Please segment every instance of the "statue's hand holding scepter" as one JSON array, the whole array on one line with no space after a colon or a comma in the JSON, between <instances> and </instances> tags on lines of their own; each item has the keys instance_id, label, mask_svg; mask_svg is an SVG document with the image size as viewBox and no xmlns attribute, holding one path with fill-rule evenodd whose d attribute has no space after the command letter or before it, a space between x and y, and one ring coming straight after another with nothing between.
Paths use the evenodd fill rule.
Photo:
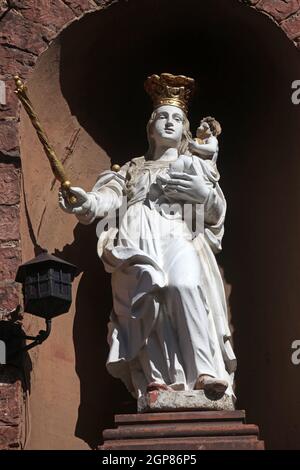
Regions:
<instances>
[{"instance_id":1,"label":"statue's hand holding scepter","mask_svg":"<svg viewBox=\"0 0 300 470\"><path fill-rule=\"evenodd\" d=\"M63 165L57 157L53 148L50 144L47 136L41 125L37 115L33 108L32 104L29 97L28 98L27 90L24 84L18 76L14 76L16 87L15 92L22 103L24 108L28 115L37 133L39 139L42 144L47 157L51 166L52 171L56 179L61 182L61 187L66 196L68 202L71 206L77 203L76 192L70 190L71 184L69 180L66 175Z\"/></svg>"},{"instance_id":2,"label":"statue's hand holding scepter","mask_svg":"<svg viewBox=\"0 0 300 470\"><path fill-rule=\"evenodd\" d=\"M91 200L88 193L81 188L77 187L70 187L69 190L69 194L76 199L76 202L70 203L68 197L64 194L65 192L63 188L59 191L59 204L62 210L68 213L76 215L85 215L89 212L91 205Z\"/></svg>"}]
</instances>

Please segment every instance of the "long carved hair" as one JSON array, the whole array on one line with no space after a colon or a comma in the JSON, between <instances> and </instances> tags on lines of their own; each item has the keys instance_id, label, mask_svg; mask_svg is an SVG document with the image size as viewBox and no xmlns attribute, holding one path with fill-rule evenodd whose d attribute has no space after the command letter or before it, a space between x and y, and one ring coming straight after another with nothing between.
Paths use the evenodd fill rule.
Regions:
<instances>
[{"instance_id":1,"label":"long carved hair","mask_svg":"<svg viewBox=\"0 0 300 470\"><path fill-rule=\"evenodd\" d=\"M192 141L192 135L190 131L190 124L187 117L183 111L183 130L181 142L178 149L178 155L185 154L191 154L188 150L188 144L191 139ZM152 159L155 149L155 144L154 140L151 136L151 127L155 119L158 110L154 110L151 115L146 127L147 133L148 142L149 146L145 158Z\"/></svg>"}]
</instances>

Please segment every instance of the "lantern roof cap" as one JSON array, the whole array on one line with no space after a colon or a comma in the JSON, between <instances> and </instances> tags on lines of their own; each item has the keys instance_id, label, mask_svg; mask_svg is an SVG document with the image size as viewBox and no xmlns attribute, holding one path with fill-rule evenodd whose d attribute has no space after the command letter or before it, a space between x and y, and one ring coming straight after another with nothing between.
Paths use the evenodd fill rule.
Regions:
<instances>
[{"instance_id":1,"label":"lantern roof cap","mask_svg":"<svg viewBox=\"0 0 300 470\"><path fill-rule=\"evenodd\" d=\"M78 270L76 266L49 253L45 250L34 258L23 264L19 266L16 276L16 282L22 282L27 270L31 270L34 266L38 264L51 265L57 265L64 266L65 270L71 272L74 276Z\"/></svg>"}]
</instances>

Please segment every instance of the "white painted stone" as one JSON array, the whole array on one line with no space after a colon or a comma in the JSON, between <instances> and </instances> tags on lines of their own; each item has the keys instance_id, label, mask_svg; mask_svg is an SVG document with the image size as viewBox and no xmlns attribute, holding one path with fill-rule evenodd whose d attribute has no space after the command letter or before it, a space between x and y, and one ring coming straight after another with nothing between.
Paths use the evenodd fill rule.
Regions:
<instances>
[{"instance_id":1,"label":"white painted stone","mask_svg":"<svg viewBox=\"0 0 300 470\"><path fill-rule=\"evenodd\" d=\"M73 207L61 192L59 198L60 207L66 212L75 214L81 224L89 224L100 217L107 221L106 214L121 209L120 225L103 232L98 224L98 253L104 264L106 271L112 274L113 308L108 326L110 351L106 367L113 376L121 379L136 399L145 394L149 383L167 384L174 390L181 391L179 395L161 393L162 408L166 400L170 407L229 409L230 396L234 396L232 387L236 360L229 340L231 335L228 324L225 295L221 275L213 253L220 252L226 208L226 201L218 183L219 175L212 162L191 153L188 148L191 137L188 131L188 121L182 110L176 106L164 105L156 109L147 126L149 146L146 156L134 158L120 168L119 172L107 170L101 174L91 192L87 192L80 188L71 188L78 201ZM208 402L203 392L193 391L198 378L202 373L228 382L227 394L224 398L215 402ZM193 203L197 217L204 214L205 225L195 235L185 219L185 208ZM216 138L213 143L209 141L211 158L216 158L218 148ZM181 173L180 177L172 175L175 170ZM124 206L124 195L128 198Z\"/></svg>"},{"instance_id":2,"label":"white painted stone","mask_svg":"<svg viewBox=\"0 0 300 470\"><path fill-rule=\"evenodd\" d=\"M153 412L193 410L211 410L215 411L226 410L235 410L233 397L225 394L221 399L215 400L211 400L207 398L202 390L197 391L183 391L179 392L161 391L156 391L150 392L138 398L137 407L138 413L149 412Z\"/></svg>"}]
</instances>

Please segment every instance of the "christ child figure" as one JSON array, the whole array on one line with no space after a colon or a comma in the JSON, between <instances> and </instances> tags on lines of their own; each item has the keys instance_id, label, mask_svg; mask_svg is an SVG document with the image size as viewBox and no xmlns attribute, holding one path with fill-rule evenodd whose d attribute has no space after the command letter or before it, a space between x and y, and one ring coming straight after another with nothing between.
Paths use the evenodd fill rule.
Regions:
<instances>
[{"instance_id":1,"label":"christ child figure","mask_svg":"<svg viewBox=\"0 0 300 470\"><path fill-rule=\"evenodd\" d=\"M192 154L198 156L204 160L211 160L212 164L216 164L218 156L219 147L218 142L218 137L222 131L220 123L214 118L209 116L202 119L198 128L196 132L196 138L189 143L189 149Z\"/></svg>"}]
</instances>

